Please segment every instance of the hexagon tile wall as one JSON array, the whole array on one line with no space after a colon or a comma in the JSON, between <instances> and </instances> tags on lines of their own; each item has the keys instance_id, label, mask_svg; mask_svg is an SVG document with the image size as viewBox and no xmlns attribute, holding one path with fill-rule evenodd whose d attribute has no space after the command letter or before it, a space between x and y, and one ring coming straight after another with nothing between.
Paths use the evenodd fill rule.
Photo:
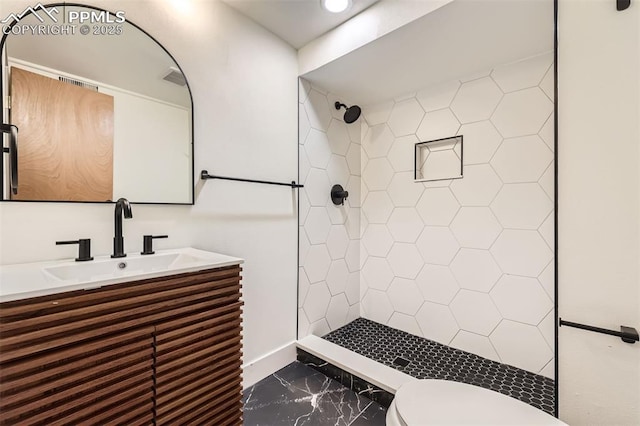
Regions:
<instances>
[{"instance_id":1,"label":"hexagon tile wall","mask_svg":"<svg viewBox=\"0 0 640 426\"><path fill-rule=\"evenodd\" d=\"M360 121L347 125L343 120L344 111L334 109L335 100L350 103L317 87L313 87L306 81L301 79L299 87L299 181L306 186L300 192L299 232L300 250L298 321L298 335L303 337L309 334L321 335L340 327L360 316L360 252L359 248L360 230ZM350 193L344 205L336 206L331 202L330 191L333 184L340 184Z\"/></svg>"},{"instance_id":2,"label":"hexagon tile wall","mask_svg":"<svg viewBox=\"0 0 640 426\"><path fill-rule=\"evenodd\" d=\"M300 80L300 180L306 187L300 194L300 262L299 335L323 335L359 316L492 359L553 378L554 315L553 311L554 243L553 186L553 57L551 53L496 67L466 79L453 81L384 103L363 107L363 118L349 126L331 106L336 100L346 101ZM464 134L464 179L416 184L413 180L413 150L416 142ZM329 200L329 188L339 182L351 193L346 206L337 208Z\"/></svg>"},{"instance_id":3,"label":"hexagon tile wall","mask_svg":"<svg viewBox=\"0 0 640 426\"><path fill-rule=\"evenodd\" d=\"M364 107L363 113L369 127L363 137L362 172L362 257L361 288L363 317L476 354L553 378L553 182L553 59L551 53L492 69L464 80L450 82L383 104ZM410 173L415 142L442 138L464 134L464 179L414 184Z\"/></svg>"}]
</instances>

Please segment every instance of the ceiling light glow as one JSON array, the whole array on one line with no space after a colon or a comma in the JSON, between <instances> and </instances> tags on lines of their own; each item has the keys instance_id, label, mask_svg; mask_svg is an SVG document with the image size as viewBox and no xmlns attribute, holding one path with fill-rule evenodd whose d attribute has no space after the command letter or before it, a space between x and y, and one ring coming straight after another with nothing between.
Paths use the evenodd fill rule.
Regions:
<instances>
[{"instance_id":1,"label":"ceiling light glow","mask_svg":"<svg viewBox=\"0 0 640 426\"><path fill-rule=\"evenodd\" d=\"M345 11L350 5L350 0L321 0L321 4L324 9L330 12L335 13L339 13Z\"/></svg>"}]
</instances>

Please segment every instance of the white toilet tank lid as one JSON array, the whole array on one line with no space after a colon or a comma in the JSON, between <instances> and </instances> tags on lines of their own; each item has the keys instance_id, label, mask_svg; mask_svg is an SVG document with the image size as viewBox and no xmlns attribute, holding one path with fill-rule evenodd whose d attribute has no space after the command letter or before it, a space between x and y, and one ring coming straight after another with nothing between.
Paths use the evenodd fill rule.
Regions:
<instances>
[{"instance_id":1,"label":"white toilet tank lid","mask_svg":"<svg viewBox=\"0 0 640 426\"><path fill-rule=\"evenodd\" d=\"M405 384L396 392L395 401L398 414L407 425L411 426L434 425L507 425L511 426L522 425L566 425L565 423L546 413L523 402L494 391L471 385L452 381L428 379L411 381Z\"/></svg>"}]
</instances>

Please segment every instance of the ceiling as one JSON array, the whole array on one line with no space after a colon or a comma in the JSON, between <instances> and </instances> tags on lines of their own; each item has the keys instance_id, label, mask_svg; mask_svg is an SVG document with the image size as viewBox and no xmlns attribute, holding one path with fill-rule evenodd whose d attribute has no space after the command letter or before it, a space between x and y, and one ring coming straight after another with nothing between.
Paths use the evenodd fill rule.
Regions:
<instances>
[{"instance_id":1,"label":"ceiling","mask_svg":"<svg viewBox=\"0 0 640 426\"><path fill-rule=\"evenodd\" d=\"M543 53L553 51L554 35L553 0L456 0L303 76L311 82L348 100L365 105L388 100L440 83L467 77L494 67Z\"/></svg>"},{"instance_id":2,"label":"ceiling","mask_svg":"<svg viewBox=\"0 0 640 426\"><path fill-rule=\"evenodd\" d=\"M302 76L315 84L348 100L365 105L388 100L436 84L469 76L505 64L553 50L554 23L553 12L553 0L456 0ZM320 0L222 0L279 36L296 48L303 46L379 0L353 0L353 7L346 13L333 15L320 8ZM382 0L396 2L417 0Z\"/></svg>"},{"instance_id":3,"label":"ceiling","mask_svg":"<svg viewBox=\"0 0 640 426\"><path fill-rule=\"evenodd\" d=\"M352 6L344 12L335 14L324 10L320 5L320 0L222 0L227 4L255 21L287 42L295 48L298 49L361 12L380 0L352 0Z\"/></svg>"}]
</instances>

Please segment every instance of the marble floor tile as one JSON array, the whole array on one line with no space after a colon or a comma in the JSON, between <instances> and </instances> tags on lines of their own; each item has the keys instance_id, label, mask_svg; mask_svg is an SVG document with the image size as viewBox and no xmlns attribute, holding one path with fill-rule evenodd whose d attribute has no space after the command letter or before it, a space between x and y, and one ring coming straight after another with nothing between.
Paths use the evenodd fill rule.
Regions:
<instances>
[{"instance_id":1,"label":"marble floor tile","mask_svg":"<svg viewBox=\"0 0 640 426\"><path fill-rule=\"evenodd\" d=\"M368 398L361 396L334 380L307 366L296 361L244 391L244 426L322 426L327 425L344 426L368 424L376 425L379 423L354 423L365 410L373 404ZM373 409L366 412L368 416L380 415Z\"/></svg>"}]
</instances>

